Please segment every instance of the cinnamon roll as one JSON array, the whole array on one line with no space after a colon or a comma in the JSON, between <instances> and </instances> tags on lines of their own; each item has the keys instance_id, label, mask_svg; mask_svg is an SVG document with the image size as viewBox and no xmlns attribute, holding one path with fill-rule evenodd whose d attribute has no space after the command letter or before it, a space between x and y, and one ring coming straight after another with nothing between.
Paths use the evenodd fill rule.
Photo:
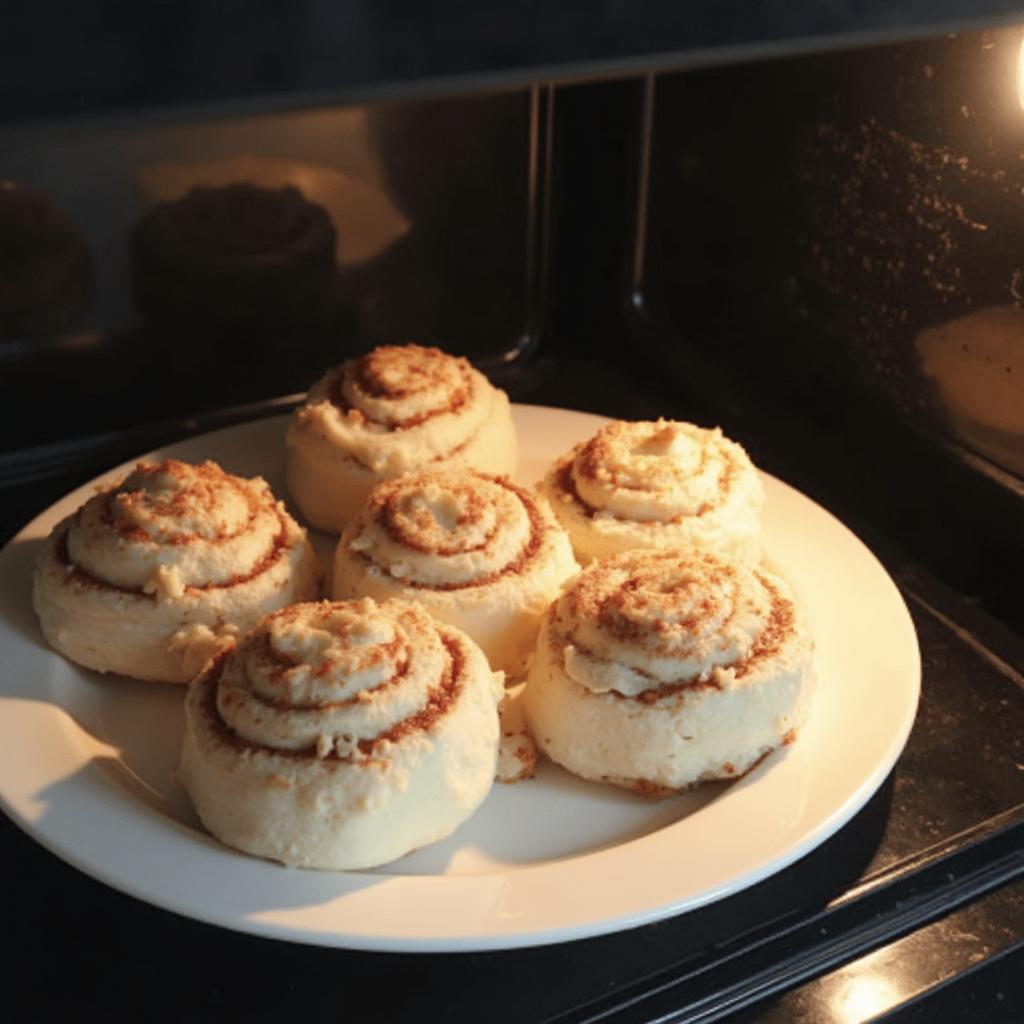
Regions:
<instances>
[{"instance_id":1,"label":"cinnamon roll","mask_svg":"<svg viewBox=\"0 0 1024 1024\"><path fill-rule=\"evenodd\" d=\"M304 405L296 411L287 433L287 480L289 490L310 525L336 533L358 512L375 484L418 469L460 467L486 469L497 474L512 474L517 462L517 443L508 398L464 359L452 357L436 349L410 345L400 347L384 346L332 370L312 388Z\"/></svg>"},{"instance_id":2,"label":"cinnamon roll","mask_svg":"<svg viewBox=\"0 0 1024 1024\"><path fill-rule=\"evenodd\" d=\"M143 462L119 485L99 493L55 527L40 553L34 576L33 601L47 643L72 660L92 669L153 681L186 683L233 633L247 629L263 615L291 603L319 596L321 568L304 531L287 513L261 478L247 480L228 474L212 461L196 466L167 459L159 464Z\"/></svg>"},{"instance_id":3,"label":"cinnamon roll","mask_svg":"<svg viewBox=\"0 0 1024 1024\"><path fill-rule=\"evenodd\" d=\"M660 419L646 422L614 422L558 460L539 486L570 536L576 555L584 565L596 558L636 548L672 550L696 546L720 551L752 561L758 561L764 492L759 476L742 447L724 437L720 429L706 430L691 424Z\"/></svg>"},{"instance_id":4,"label":"cinnamon roll","mask_svg":"<svg viewBox=\"0 0 1024 1024\"><path fill-rule=\"evenodd\" d=\"M464 630L480 645L494 669L513 675L521 674L533 649L541 618L566 581L578 571L569 542L544 500L502 477L451 470L410 475L378 485L357 517L344 530L336 550L333 578L334 597L343 598L366 594L378 599L401 597L418 602L438 618Z\"/></svg>"},{"instance_id":5,"label":"cinnamon roll","mask_svg":"<svg viewBox=\"0 0 1024 1024\"><path fill-rule=\"evenodd\" d=\"M355 869L379 865L450 834L485 799L494 779L499 737L497 703L503 689L477 646L459 630L437 622L416 606L396 601L379 604L366 598L356 601L299 604L265 617L233 650L213 660L190 687L186 703L186 730L179 776L205 826L228 846L293 865L329 869Z\"/></svg>"},{"instance_id":6,"label":"cinnamon roll","mask_svg":"<svg viewBox=\"0 0 1024 1024\"><path fill-rule=\"evenodd\" d=\"M538 745L549 757L581 777L631 788L644 795L664 795L706 780L739 776L768 752L793 740L808 714L813 685L812 642L803 612L782 580L747 563L695 549L684 555L660 552L631 552L595 562L583 572L545 616L524 696L527 719Z\"/></svg>"}]
</instances>

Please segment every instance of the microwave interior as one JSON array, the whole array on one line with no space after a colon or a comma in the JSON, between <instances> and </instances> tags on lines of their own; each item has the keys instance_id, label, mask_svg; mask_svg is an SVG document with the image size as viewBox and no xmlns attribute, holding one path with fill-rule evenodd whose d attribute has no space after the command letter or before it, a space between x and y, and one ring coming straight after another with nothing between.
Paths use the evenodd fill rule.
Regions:
<instances>
[{"instance_id":1,"label":"microwave interior","mask_svg":"<svg viewBox=\"0 0 1024 1024\"><path fill-rule=\"evenodd\" d=\"M744 445L756 464L826 507L865 541L900 587L915 620L925 670L917 724L894 772L856 818L812 854L741 895L631 931L552 948L431 958L319 950L235 937L126 902L56 862L37 865L32 845L4 822L16 861L62 896L56 930L75 936L75 905L102 921L108 899L167 944L186 942L200 964L198 980L168 998L181 1013L222 956L260 975L280 975L278 956L319 993L310 1004L327 1012L340 985L369 984L405 991L381 1019L404 1019L413 997L445 1000L449 1020L472 1020L483 1000L500 1002L497 1020L863 1020L871 1013L925 1021L940 998L988 999L1007 991L1024 924L1024 696L1024 231L1024 36L1018 24L768 56L696 59L683 68L638 65L606 74L547 76L344 100L312 91L276 104L215 102L51 114L0 120L0 485L7 503L5 538L57 497L113 465L171 440L290 409L325 369L383 344L423 343L469 358L518 402L567 407L621 419L678 419L721 428ZM160 268L160 217L182 209L199 270L173 281ZM247 1011L283 1010L297 981L274 980L260 999L226 988L206 989L214 1015L234 999ZM100 924L98 942L112 955L129 956L125 937ZM255 268L252 287L217 273L228 262ZM79 966L71 974L86 1003L104 1005ZM15 920L28 922L32 904L16 896ZM41 955L63 957L65 948L38 941Z\"/></svg>"}]
</instances>

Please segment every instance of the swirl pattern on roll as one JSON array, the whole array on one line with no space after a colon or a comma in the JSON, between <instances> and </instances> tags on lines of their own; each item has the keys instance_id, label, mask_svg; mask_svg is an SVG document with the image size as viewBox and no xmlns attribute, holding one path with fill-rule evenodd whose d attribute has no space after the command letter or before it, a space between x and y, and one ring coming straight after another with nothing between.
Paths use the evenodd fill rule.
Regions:
<instances>
[{"instance_id":1,"label":"swirl pattern on roll","mask_svg":"<svg viewBox=\"0 0 1024 1024\"><path fill-rule=\"evenodd\" d=\"M729 557L694 549L684 554L644 551L613 556L590 565L555 604L545 622L524 700L535 736L554 759L587 778L675 791L702 779L736 776L769 750L791 740L806 717L813 676L811 665L813 645L806 620L784 581L762 569Z\"/></svg>"},{"instance_id":2,"label":"swirl pattern on roll","mask_svg":"<svg viewBox=\"0 0 1024 1024\"><path fill-rule=\"evenodd\" d=\"M334 379L330 393L331 401L357 425L372 436L381 428L391 431L408 431L421 427L439 417L460 415L472 403L475 383L471 366L465 359L451 357L437 349L412 345L402 347L382 346L346 366ZM370 469L384 469L387 453L375 452L371 456ZM447 445L436 455L448 455L452 449Z\"/></svg>"},{"instance_id":3,"label":"swirl pattern on roll","mask_svg":"<svg viewBox=\"0 0 1024 1024\"><path fill-rule=\"evenodd\" d=\"M455 473L450 471L409 475L377 485L365 507L342 534L335 557L334 596L349 597L365 593L375 597L402 596L422 602L432 613L466 631L481 645L494 667L510 673L521 672L539 626L539 619L564 584L578 569L567 538L542 498L504 478L476 472Z\"/></svg>"},{"instance_id":4,"label":"swirl pattern on roll","mask_svg":"<svg viewBox=\"0 0 1024 1024\"><path fill-rule=\"evenodd\" d=\"M795 605L781 594L778 581L746 565L699 552L684 560L670 553L639 553L608 560L599 571L586 572L558 605L552 626L566 644L565 667L569 676L594 694L608 692L649 702L688 686L727 686L749 674L761 662L776 655L794 635Z\"/></svg>"},{"instance_id":5,"label":"swirl pattern on roll","mask_svg":"<svg viewBox=\"0 0 1024 1024\"><path fill-rule=\"evenodd\" d=\"M462 645L440 633L428 615L411 605L379 605L367 599L358 602L293 605L266 618L227 658L217 681L217 715L229 734L256 747L358 761L410 731L427 729L452 704L458 687L465 684Z\"/></svg>"},{"instance_id":6,"label":"swirl pattern on roll","mask_svg":"<svg viewBox=\"0 0 1024 1024\"><path fill-rule=\"evenodd\" d=\"M482 474L445 474L412 475L381 485L374 492L348 546L383 571L411 586L451 590L486 585L505 573L520 574L528 570L541 549L546 523L536 497L506 479Z\"/></svg>"},{"instance_id":7,"label":"swirl pattern on roll","mask_svg":"<svg viewBox=\"0 0 1024 1024\"><path fill-rule=\"evenodd\" d=\"M34 601L49 642L72 659L93 668L162 681L186 682L229 634L249 628L259 617L288 603L318 596L321 569L304 531L291 518L261 478L245 479L227 473L212 461L195 466L170 458L159 463L141 462L121 483L94 496L56 528L40 557L35 578Z\"/></svg>"},{"instance_id":8,"label":"swirl pattern on roll","mask_svg":"<svg viewBox=\"0 0 1024 1024\"><path fill-rule=\"evenodd\" d=\"M97 582L122 589L178 596L186 589L231 586L264 570L275 558L288 539L286 513L279 507L263 479L247 480L225 473L215 462L195 466L172 459L157 464L141 463L118 487L95 496L80 509L67 530L66 546L68 564Z\"/></svg>"},{"instance_id":9,"label":"swirl pattern on roll","mask_svg":"<svg viewBox=\"0 0 1024 1024\"><path fill-rule=\"evenodd\" d=\"M232 650L213 663L191 689L181 776L201 818L213 833L230 845L289 863L321 867L353 867L381 863L450 832L482 801L493 779L498 747L497 702L502 689L477 647L459 631L439 623L413 604L363 600L298 604L269 615Z\"/></svg>"},{"instance_id":10,"label":"swirl pattern on roll","mask_svg":"<svg viewBox=\"0 0 1024 1024\"><path fill-rule=\"evenodd\" d=\"M331 371L312 388L304 405L296 412L288 433L289 487L309 521L322 528L340 530L377 482L425 467L440 468L456 464L510 474L516 466L517 446L507 397L467 362L434 348L407 346L382 346Z\"/></svg>"},{"instance_id":11,"label":"swirl pattern on roll","mask_svg":"<svg viewBox=\"0 0 1024 1024\"><path fill-rule=\"evenodd\" d=\"M760 515L764 502L763 487L746 453L718 429L707 430L688 423L662 420L639 422L614 421L557 461L541 486L569 532L578 555L584 561L638 547L671 548L692 544L731 552L756 561L760 553Z\"/></svg>"}]
</instances>

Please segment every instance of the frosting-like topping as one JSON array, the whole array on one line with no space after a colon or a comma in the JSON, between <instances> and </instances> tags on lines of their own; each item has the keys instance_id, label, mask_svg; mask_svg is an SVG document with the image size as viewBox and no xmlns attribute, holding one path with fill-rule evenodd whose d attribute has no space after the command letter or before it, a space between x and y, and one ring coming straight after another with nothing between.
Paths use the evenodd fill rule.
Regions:
<instances>
[{"instance_id":1,"label":"frosting-like topping","mask_svg":"<svg viewBox=\"0 0 1024 1024\"><path fill-rule=\"evenodd\" d=\"M382 345L348 366L336 382L338 404L345 408L358 410L371 422L392 429L409 429L435 416L458 411L468 401L471 389L471 368L466 360L450 356L435 348L408 345L403 347Z\"/></svg>"},{"instance_id":2,"label":"frosting-like topping","mask_svg":"<svg viewBox=\"0 0 1024 1024\"><path fill-rule=\"evenodd\" d=\"M539 552L544 531L558 529L549 511L530 493L503 478L476 473L435 472L403 477L377 486L363 514L345 537L349 550L372 563L381 572L411 586L450 589L483 585L505 574L526 572Z\"/></svg>"},{"instance_id":3,"label":"frosting-like topping","mask_svg":"<svg viewBox=\"0 0 1024 1024\"><path fill-rule=\"evenodd\" d=\"M760 662L777 655L784 645L805 635L795 629L796 609L780 581L744 563L695 550L686 554L644 551L621 554L593 564L579 576L552 609L552 628L564 648L565 674L592 693L610 692L650 702L683 688L702 685L728 688L744 678Z\"/></svg>"},{"instance_id":4,"label":"frosting-like topping","mask_svg":"<svg viewBox=\"0 0 1024 1024\"><path fill-rule=\"evenodd\" d=\"M196 466L169 459L158 464L143 462L119 485L91 498L73 518L66 537L66 556L70 565L98 581L122 589L143 591L159 598L180 597L186 589L229 585L253 576L271 561L278 549L298 530L260 477L248 480L228 474L212 461Z\"/></svg>"},{"instance_id":5,"label":"frosting-like topping","mask_svg":"<svg viewBox=\"0 0 1024 1024\"><path fill-rule=\"evenodd\" d=\"M681 518L702 516L724 504L739 472L753 469L742 447L724 437L719 429L706 430L688 423L661 420L650 422L614 422L601 429L592 439L574 449L560 464L563 473L567 473L576 496L594 515L643 522L671 522Z\"/></svg>"},{"instance_id":6,"label":"frosting-like topping","mask_svg":"<svg viewBox=\"0 0 1024 1024\"><path fill-rule=\"evenodd\" d=\"M309 752L320 758L361 759L381 750L383 744L397 741L410 730L426 728L433 718L443 713L464 681L461 635L446 629L417 607L397 600L378 604L365 597L356 601L297 604L266 617L224 660L217 692L217 711L224 726L239 739L273 749ZM495 700L500 696L500 684L494 682Z\"/></svg>"},{"instance_id":7,"label":"frosting-like topping","mask_svg":"<svg viewBox=\"0 0 1024 1024\"><path fill-rule=\"evenodd\" d=\"M363 357L345 363L331 371L312 388L305 404L296 412L291 431L308 430L320 435L370 470L388 477L417 468L425 462L449 458L456 454L507 399L464 359L453 357L435 348L408 345L379 347Z\"/></svg>"}]
</instances>

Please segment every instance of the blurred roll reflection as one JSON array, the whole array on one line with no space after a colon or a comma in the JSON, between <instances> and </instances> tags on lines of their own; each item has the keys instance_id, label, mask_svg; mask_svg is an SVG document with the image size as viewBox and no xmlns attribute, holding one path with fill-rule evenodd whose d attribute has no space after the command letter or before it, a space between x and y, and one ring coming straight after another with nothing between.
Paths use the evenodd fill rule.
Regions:
<instances>
[{"instance_id":1,"label":"blurred roll reflection","mask_svg":"<svg viewBox=\"0 0 1024 1024\"><path fill-rule=\"evenodd\" d=\"M937 397L955 433L969 446L1014 472L1024 475L1024 312L1011 305L982 309L944 324L920 332L915 339L924 374L934 381Z\"/></svg>"},{"instance_id":2,"label":"blurred roll reflection","mask_svg":"<svg viewBox=\"0 0 1024 1024\"><path fill-rule=\"evenodd\" d=\"M39 190L18 182L0 180L0 339L43 336L59 332L74 325L92 305L95 288L92 256L84 234L55 201Z\"/></svg>"}]
</instances>

